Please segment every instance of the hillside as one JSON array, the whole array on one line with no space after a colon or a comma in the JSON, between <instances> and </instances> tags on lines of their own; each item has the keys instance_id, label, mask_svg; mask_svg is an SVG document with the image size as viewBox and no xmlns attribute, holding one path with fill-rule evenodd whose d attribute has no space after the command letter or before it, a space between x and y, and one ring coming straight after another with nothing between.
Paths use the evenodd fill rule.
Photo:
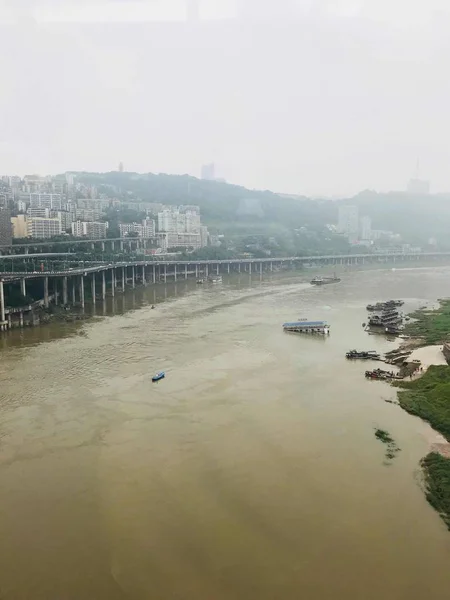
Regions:
<instances>
[{"instance_id":1,"label":"hillside","mask_svg":"<svg viewBox=\"0 0 450 600\"><path fill-rule=\"evenodd\" d=\"M331 201L314 201L306 198L300 199L281 196L269 191L250 190L243 187L221 182L202 180L186 175L146 174L111 172L109 173L75 173L77 182L98 186L100 192L111 193L111 185L115 188L116 195L128 200L159 202L170 205L187 204L194 204L200 207L203 221L211 228L216 228L225 233L230 233L242 230L246 232L274 234L287 230L304 227L314 230L321 230L327 222L334 221L337 216L337 209Z\"/></svg>"}]
</instances>

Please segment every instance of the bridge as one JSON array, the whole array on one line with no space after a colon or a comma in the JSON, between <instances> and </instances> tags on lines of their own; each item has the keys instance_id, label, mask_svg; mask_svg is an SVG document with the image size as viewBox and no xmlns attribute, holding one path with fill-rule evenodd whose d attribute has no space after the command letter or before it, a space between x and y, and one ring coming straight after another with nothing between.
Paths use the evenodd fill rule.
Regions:
<instances>
[{"instance_id":1,"label":"bridge","mask_svg":"<svg viewBox=\"0 0 450 600\"><path fill-rule=\"evenodd\" d=\"M265 271L278 271L282 269L297 269L305 266L330 265L339 265L346 266L377 263L429 260L448 260L450 252L407 253L388 252L380 254L352 254L273 258L258 258L215 260L162 260L156 257L143 260L125 261L93 264L92 262L72 267L66 267L60 270L8 272L0 272L0 331L12 327L11 314L6 312L5 289L18 284L22 295L26 296L27 280L43 280L42 300L44 308L48 308L51 301L65 305L77 305L84 309L85 305L85 280L89 279L91 287L91 300L94 306L98 298L105 302L107 294L113 297L118 291L124 292L128 284L133 288L138 284L145 285L177 280L192 277L203 278L213 274L234 273L261 274ZM97 294L97 282L100 286ZM69 303L69 286L71 291ZM28 259L33 255L26 255Z\"/></svg>"}]
</instances>

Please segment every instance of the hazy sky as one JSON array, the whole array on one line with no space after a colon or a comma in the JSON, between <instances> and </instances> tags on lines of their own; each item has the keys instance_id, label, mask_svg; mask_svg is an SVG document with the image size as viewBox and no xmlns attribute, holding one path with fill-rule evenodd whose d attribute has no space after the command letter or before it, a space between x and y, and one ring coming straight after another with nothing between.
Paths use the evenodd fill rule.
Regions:
<instances>
[{"instance_id":1,"label":"hazy sky","mask_svg":"<svg viewBox=\"0 0 450 600\"><path fill-rule=\"evenodd\" d=\"M112 170L123 160L126 170L199 174L202 163L215 161L217 175L244 185L294 193L345 195L367 188L403 190L420 156L421 176L431 179L434 191L450 191L450 81L450 8L441 0L199 0L200 23L186 23L186 0L0 0L0 174L53 173L68 170Z\"/></svg>"}]
</instances>

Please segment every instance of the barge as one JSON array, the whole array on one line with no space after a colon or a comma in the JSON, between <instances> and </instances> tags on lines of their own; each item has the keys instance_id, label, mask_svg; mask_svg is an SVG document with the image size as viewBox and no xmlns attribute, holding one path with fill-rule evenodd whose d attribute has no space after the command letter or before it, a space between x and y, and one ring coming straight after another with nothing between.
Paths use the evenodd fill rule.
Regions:
<instances>
[{"instance_id":1,"label":"barge","mask_svg":"<svg viewBox=\"0 0 450 600\"><path fill-rule=\"evenodd\" d=\"M282 327L284 331L288 332L303 333L311 334L328 335L330 331L330 326L324 321L309 321L301 319L297 321L284 323Z\"/></svg>"}]
</instances>

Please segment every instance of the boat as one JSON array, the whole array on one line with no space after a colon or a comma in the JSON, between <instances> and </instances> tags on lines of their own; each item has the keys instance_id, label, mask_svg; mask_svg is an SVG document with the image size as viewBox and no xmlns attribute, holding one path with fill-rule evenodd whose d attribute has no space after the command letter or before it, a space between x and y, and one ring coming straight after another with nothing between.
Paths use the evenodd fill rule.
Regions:
<instances>
[{"instance_id":1,"label":"boat","mask_svg":"<svg viewBox=\"0 0 450 600\"><path fill-rule=\"evenodd\" d=\"M155 305L153 305L152 304L151 309L155 309Z\"/></svg>"},{"instance_id":2,"label":"boat","mask_svg":"<svg viewBox=\"0 0 450 600\"><path fill-rule=\"evenodd\" d=\"M391 310L401 306L405 303L404 302L400 300L389 300L385 302L378 302L374 304L370 304L365 308L369 311L380 311Z\"/></svg>"},{"instance_id":3,"label":"boat","mask_svg":"<svg viewBox=\"0 0 450 600\"><path fill-rule=\"evenodd\" d=\"M375 351L363 351L351 350L346 353L346 358L349 359L353 359L374 360L380 360L380 354Z\"/></svg>"},{"instance_id":4,"label":"boat","mask_svg":"<svg viewBox=\"0 0 450 600\"><path fill-rule=\"evenodd\" d=\"M221 283L222 281L222 277L221 275L217 275L215 276L210 276L208 279L209 282L214 283Z\"/></svg>"},{"instance_id":5,"label":"boat","mask_svg":"<svg viewBox=\"0 0 450 600\"><path fill-rule=\"evenodd\" d=\"M289 332L315 334L328 335L330 331L330 326L324 321L309 321L305 319L300 319L293 322L288 322L283 324L283 331Z\"/></svg>"},{"instance_id":6,"label":"boat","mask_svg":"<svg viewBox=\"0 0 450 600\"><path fill-rule=\"evenodd\" d=\"M198 284L202 284L204 283L204 279L198 279L196 283Z\"/></svg>"},{"instance_id":7,"label":"boat","mask_svg":"<svg viewBox=\"0 0 450 600\"><path fill-rule=\"evenodd\" d=\"M313 285L324 285L328 284L337 283L341 281L341 279L336 276L336 274L335 273L333 277L326 277L318 276L313 279L310 283Z\"/></svg>"},{"instance_id":8,"label":"boat","mask_svg":"<svg viewBox=\"0 0 450 600\"><path fill-rule=\"evenodd\" d=\"M158 373L152 377L152 382L156 382L161 380L161 379L165 378L165 372L160 372Z\"/></svg>"},{"instance_id":9,"label":"boat","mask_svg":"<svg viewBox=\"0 0 450 600\"><path fill-rule=\"evenodd\" d=\"M390 379L399 379L400 377L394 374L393 370L391 372L379 369L375 369L375 370L365 372L365 377L369 379L387 380Z\"/></svg>"}]
</instances>

